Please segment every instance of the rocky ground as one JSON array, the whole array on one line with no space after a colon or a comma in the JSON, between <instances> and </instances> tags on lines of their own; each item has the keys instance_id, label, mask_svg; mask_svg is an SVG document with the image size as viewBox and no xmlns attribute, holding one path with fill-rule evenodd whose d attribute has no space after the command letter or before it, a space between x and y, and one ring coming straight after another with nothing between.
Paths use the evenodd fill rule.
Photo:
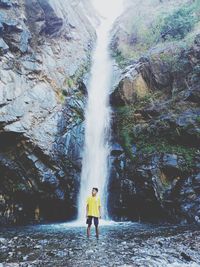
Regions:
<instances>
[{"instance_id":1,"label":"rocky ground","mask_svg":"<svg viewBox=\"0 0 200 267\"><path fill-rule=\"evenodd\" d=\"M83 226L78 227L65 223L60 224L55 224L20 227L7 229L2 227L0 230L0 267L19 267L43 266L47 267L54 266L60 267L65 266L73 267L77 266L99 266L103 267L114 266L150 267L185 266L195 267L200 266L200 230L198 226L155 225L151 224L131 223L121 223L101 226L101 231L99 240L96 239L94 233L94 227L90 239L86 239L86 228Z\"/></svg>"}]
</instances>

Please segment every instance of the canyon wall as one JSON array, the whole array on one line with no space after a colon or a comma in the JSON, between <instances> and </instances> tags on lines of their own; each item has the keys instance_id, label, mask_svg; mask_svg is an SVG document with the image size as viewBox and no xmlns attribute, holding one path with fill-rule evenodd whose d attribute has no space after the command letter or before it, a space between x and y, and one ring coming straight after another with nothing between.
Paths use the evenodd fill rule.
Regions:
<instances>
[{"instance_id":1,"label":"canyon wall","mask_svg":"<svg viewBox=\"0 0 200 267\"><path fill-rule=\"evenodd\" d=\"M90 66L91 51L96 38L95 31L90 20L95 19L93 10L88 1L38 0L1 0L0 5L0 185L0 202L1 224L21 223L38 220L56 220L73 218L76 214L76 204L80 181L81 157L84 131L83 126L87 79Z\"/></svg>"},{"instance_id":2,"label":"canyon wall","mask_svg":"<svg viewBox=\"0 0 200 267\"><path fill-rule=\"evenodd\" d=\"M141 5L136 1L129 3L127 9L114 26L111 47L112 51L121 72L118 83L111 94L110 101L113 108L112 143L111 168L111 176L109 188L110 202L110 213L115 219L154 220L160 219L181 222L200 222L200 153L199 149L200 139L200 75L199 71L200 65L200 6L198 1L155 1L147 0Z\"/></svg>"}]
</instances>

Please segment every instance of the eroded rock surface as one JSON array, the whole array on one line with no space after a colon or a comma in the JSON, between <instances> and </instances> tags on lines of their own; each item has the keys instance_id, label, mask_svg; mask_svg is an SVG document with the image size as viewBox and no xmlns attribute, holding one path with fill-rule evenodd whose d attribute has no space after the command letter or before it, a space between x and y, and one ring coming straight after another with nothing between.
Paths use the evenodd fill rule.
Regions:
<instances>
[{"instance_id":1,"label":"eroded rock surface","mask_svg":"<svg viewBox=\"0 0 200 267\"><path fill-rule=\"evenodd\" d=\"M113 136L111 158L111 176L109 189L110 199L110 211L114 218L151 219L155 221L156 217L185 222L199 222L200 211L199 207L200 195L198 179L200 170L200 153L199 149L200 137L199 76L196 71L200 65L199 53L200 49L199 34L197 34L191 46L184 48L178 43L167 43L161 47L156 47L124 69L123 68L120 81L111 95L110 100L114 110L112 130Z\"/></svg>"},{"instance_id":2,"label":"eroded rock surface","mask_svg":"<svg viewBox=\"0 0 200 267\"><path fill-rule=\"evenodd\" d=\"M87 74L90 64L90 54L95 38L95 32L87 16L93 12L87 1L55 1L26 0L22 1L0 1L0 181L1 185L0 192L0 212L1 216L0 223L6 224L13 223L21 223L38 218L38 211L41 219L63 219L72 218L76 212L76 206L77 192L79 188L81 154L83 142L83 113L87 81Z\"/></svg>"}]
</instances>

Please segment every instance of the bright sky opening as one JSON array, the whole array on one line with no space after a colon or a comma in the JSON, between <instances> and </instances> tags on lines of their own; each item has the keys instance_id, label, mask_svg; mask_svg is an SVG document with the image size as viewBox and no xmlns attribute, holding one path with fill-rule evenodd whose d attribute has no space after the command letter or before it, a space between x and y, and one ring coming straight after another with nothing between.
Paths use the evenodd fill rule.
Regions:
<instances>
[{"instance_id":1,"label":"bright sky opening","mask_svg":"<svg viewBox=\"0 0 200 267\"><path fill-rule=\"evenodd\" d=\"M91 0L95 8L100 14L102 16L111 19L116 17L122 12L123 8L123 0Z\"/></svg>"}]
</instances>

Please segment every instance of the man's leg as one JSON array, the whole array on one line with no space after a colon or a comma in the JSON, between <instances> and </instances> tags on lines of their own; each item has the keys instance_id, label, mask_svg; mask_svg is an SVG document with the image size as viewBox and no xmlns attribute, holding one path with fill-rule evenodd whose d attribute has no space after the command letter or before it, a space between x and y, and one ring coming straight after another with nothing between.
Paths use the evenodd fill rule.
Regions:
<instances>
[{"instance_id":1,"label":"man's leg","mask_svg":"<svg viewBox=\"0 0 200 267\"><path fill-rule=\"evenodd\" d=\"M88 225L87 230L87 237L89 238L90 237L90 233L91 225Z\"/></svg>"},{"instance_id":2,"label":"man's leg","mask_svg":"<svg viewBox=\"0 0 200 267\"><path fill-rule=\"evenodd\" d=\"M96 237L99 238L99 229L98 225L99 223L99 219L96 217L94 217L94 221L96 234Z\"/></svg>"},{"instance_id":3,"label":"man's leg","mask_svg":"<svg viewBox=\"0 0 200 267\"><path fill-rule=\"evenodd\" d=\"M88 216L87 221L88 226L87 229L87 236L89 239L90 235L90 231L92 222L92 217Z\"/></svg>"},{"instance_id":4,"label":"man's leg","mask_svg":"<svg viewBox=\"0 0 200 267\"><path fill-rule=\"evenodd\" d=\"M99 225L95 226L96 233L96 237L99 238L99 227L98 226Z\"/></svg>"}]
</instances>

